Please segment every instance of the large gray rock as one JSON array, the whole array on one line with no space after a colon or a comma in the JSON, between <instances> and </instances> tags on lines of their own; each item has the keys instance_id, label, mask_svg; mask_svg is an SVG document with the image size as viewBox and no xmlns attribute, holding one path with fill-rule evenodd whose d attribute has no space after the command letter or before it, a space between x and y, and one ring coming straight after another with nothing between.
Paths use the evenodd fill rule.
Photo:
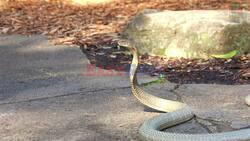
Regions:
<instances>
[{"instance_id":1,"label":"large gray rock","mask_svg":"<svg viewBox=\"0 0 250 141\"><path fill-rule=\"evenodd\" d=\"M137 15L127 26L122 33L122 37L134 40L136 44L136 46L142 54L159 55L170 57L199 58L209 58L211 54L222 54L236 49L243 53L250 52L250 12L246 11L230 11L222 10L218 11L210 10L176 11L165 11L147 10Z\"/></svg>"}]
</instances>

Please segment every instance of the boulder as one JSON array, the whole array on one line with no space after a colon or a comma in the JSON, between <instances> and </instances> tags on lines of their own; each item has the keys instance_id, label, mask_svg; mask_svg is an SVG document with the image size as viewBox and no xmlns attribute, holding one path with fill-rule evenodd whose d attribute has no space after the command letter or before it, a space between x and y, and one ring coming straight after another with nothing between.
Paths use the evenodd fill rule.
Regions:
<instances>
[{"instance_id":1,"label":"boulder","mask_svg":"<svg viewBox=\"0 0 250 141\"><path fill-rule=\"evenodd\" d=\"M240 53L250 53L250 11L211 10L202 10L180 11L168 11L146 10L137 15L124 29L122 33L122 38L130 39L134 41L140 53L145 54L169 57L200 58L211 58L211 55L218 54L224 54L234 50L239 50Z\"/></svg>"}]
</instances>

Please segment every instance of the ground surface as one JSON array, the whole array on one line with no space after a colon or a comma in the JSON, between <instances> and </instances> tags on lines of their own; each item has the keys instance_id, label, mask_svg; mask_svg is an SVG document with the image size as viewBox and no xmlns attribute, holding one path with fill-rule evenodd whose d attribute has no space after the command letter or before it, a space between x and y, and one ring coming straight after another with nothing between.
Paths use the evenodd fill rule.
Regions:
<instances>
[{"instance_id":1,"label":"ground surface","mask_svg":"<svg viewBox=\"0 0 250 141\"><path fill-rule=\"evenodd\" d=\"M80 141L98 141L139 140L137 132L140 124L145 120L159 114L150 109L140 105L130 93L130 89L128 77L126 72L121 72L122 76L87 76L88 72L87 67L89 61L79 48L65 45L56 46L49 43L45 37L41 36L33 36L29 37L19 36L10 36L0 35L0 82L0 141L19 140L33 140ZM199 133L218 132L249 127L250 125L250 108L244 104L244 98L249 92L250 85L220 85L190 84L180 85L168 82L163 84L150 86L146 90L165 98L182 101L193 107L197 118L185 124L167 130L176 132ZM147 82L153 79L139 73L139 78L140 82Z\"/></svg>"},{"instance_id":2,"label":"ground surface","mask_svg":"<svg viewBox=\"0 0 250 141\"><path fill-rule=\"evenodd\" d=\"M88 69L89 63L104 67L108 65L115 66L125 66L125 70L128 70L129 60L132 56L122 54L112 39L118 36L122 29L132 16L146 8L151 8L173 10L202 9L250 9L246 1L221 0L215 1L183 1L179 0L167 1L144 1L122 0L102 5L96 5L79 7L55 3L50 3L42 1L15 2L14 0L6 8L0 10L0 33L5 35L0 35L0 128L1 140L26 140L87 141L98 141L139 140L137 132L140 124L145 120L159 114L154 111L139 104L130 93L130 89L127 71L114 71L117 76L88 76ZM154 71L145 71L148 69L141 69L144 73L139 75L140 82L147 82L155 79L148 76L167 73L167 79L178 84L169 82L150 86L145 89L164 98L183 101L194 108L197 118L185 124L167 130L169 131L191 133L203 133L218 132L249 127L250 123L250 109L244 103L244 98L249 92L249 56L244 56L227 60L220 60L204 61L199 64L199 60L186 60L170 61L168 65L156 63L162 62L162 58L153 57L145 55L141 58L144 66ZM43 34L50 38L53 43L66 45L55 46L43 36L33 36L29 37L19 36L5 36L8 34L22 34L26 35L37 34ZM208 83L231 84L248 84L246 85L233 85L183 84L181 83ZM75 45L80 45L86 54L82 54L81 50ZM191 68L185 64L193 64ZM203 68L204 71L195 71Z\"/></svg>"}]
</instances>

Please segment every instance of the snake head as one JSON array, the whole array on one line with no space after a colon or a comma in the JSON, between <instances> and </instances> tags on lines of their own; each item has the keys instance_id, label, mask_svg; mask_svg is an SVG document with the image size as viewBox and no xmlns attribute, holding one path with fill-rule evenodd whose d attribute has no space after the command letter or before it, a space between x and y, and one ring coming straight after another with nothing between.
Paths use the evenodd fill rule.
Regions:
<instances>
[{"instance_id":1,"label":"snake head","mask_svg":"<svg viewBox=\"0 0 250 141\"><path fill-rule=\"evenodd\" d=\"M128 48L134 53L137 54L137 47L136 49L135 44L132 40L126 39L120 39L122 38L118 39L117 44L118 42L118 45L123 47Z\"/></svg>"},{"instance_id":2,"label":"snake head","mask_svg":"<svg viewBox=\"0 0 250 141\"><path fill-rule=\"evenodd\" d=\"M133 45L131 41L127 39L119 39L117 43L118 43L119 46L130 48L133 48Z\"/></svg>"}]
</instances>

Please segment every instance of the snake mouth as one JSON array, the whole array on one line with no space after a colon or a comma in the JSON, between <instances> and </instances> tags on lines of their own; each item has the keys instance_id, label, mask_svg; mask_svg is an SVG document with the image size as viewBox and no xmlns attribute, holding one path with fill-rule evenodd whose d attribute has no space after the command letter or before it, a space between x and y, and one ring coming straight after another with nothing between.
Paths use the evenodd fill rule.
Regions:
<instances>
[{"instance_id":1,"label":"snake mouth","mask_svg":"<svg viewBox=\"0 0 250 141\"><path fill-rule=\"evenodd\" d=\"M131 48L125 45L119 44L118 42L118 47L127 48Z\"/></svg>"},{"instance_id":2,"label":"snake mouth","mask_svg":"<svg viewBox=\"0 0 250 141\"><path fill-rule=\"evenodd\" d=\"M128 48L132 49L129 45L123 44L118 42L118 46L121 47Z\"/></svg>"}]
</instances>

